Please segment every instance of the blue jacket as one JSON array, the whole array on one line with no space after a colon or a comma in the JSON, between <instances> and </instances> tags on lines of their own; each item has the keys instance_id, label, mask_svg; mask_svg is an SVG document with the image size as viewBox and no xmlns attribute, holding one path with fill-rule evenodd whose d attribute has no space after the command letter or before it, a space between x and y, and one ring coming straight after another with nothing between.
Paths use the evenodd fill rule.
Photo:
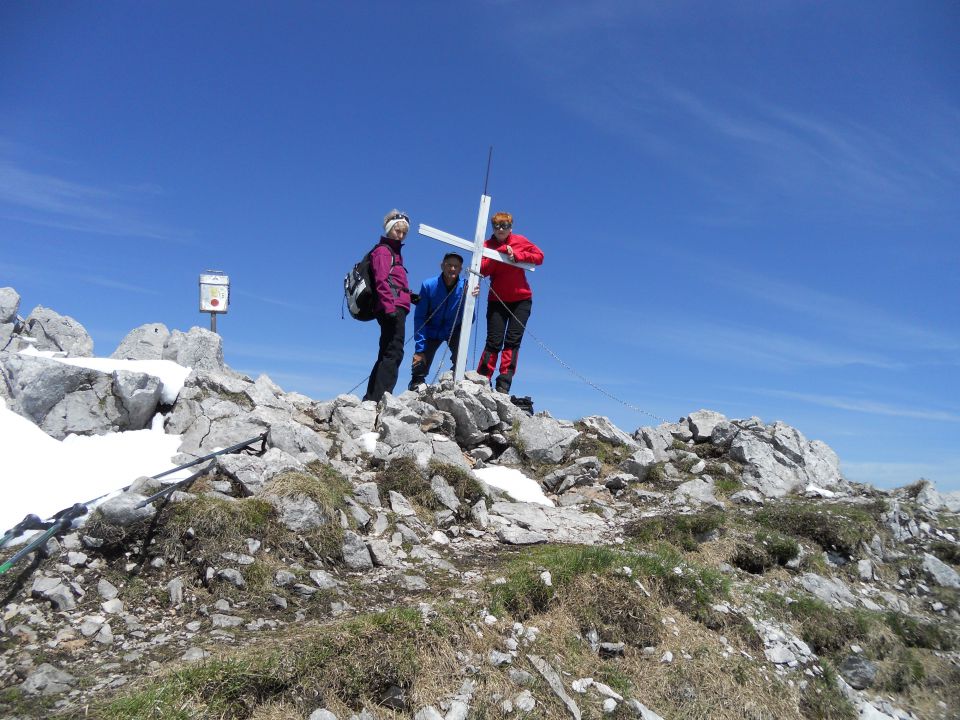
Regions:
<instances>
[{"instance_id":1,"label":"blue jacket","mask_svg":"<svg viewBox=\"0 0 960 720\"><path fill-rule=\"evenodd\" d=\"M467 280L462 275L447 297L447 290L441 275L423 281L419 293L420 299L416 307L414 319L415 343L415 353L424 353L427 339L448 341L455 326L459 326L462 322L465 300L464 296ZM427 322L433 312L432 319Z\"/></svg>"}]
</instances>

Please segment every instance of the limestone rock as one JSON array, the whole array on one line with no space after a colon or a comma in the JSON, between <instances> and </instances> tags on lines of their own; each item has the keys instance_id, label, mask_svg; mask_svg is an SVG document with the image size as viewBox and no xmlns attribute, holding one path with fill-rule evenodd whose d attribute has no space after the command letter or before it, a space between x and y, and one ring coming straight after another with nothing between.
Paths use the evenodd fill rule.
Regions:
<instances>
[{"instance_id":1,"label":"limestone rock","mask_svg":"<svg viewBox=\"0 0 960 720\"><path fill-rule=\"evenodd\" d=\"M77 680L74 676L67 672L59 669L48 663L43 663L29 674L20 687L25 693L32 695L52 695L62 693L67 691L76 684Z\"/></svg>"},{"instance_id":2,"label":"limestone rock","mask_svg":"<svg viewBox=\"0 0 960 720\"><path fill-rule=\"evenodd\" d=\"M62 315L48 308L39 305L31 311L24 324L24 332L37 340L35 346L37 350L58 351L69 357L91 357L93 353L93 340L82 325L71 317Z\"/></svg>"},{"instance_id":3,"label":"limestone rock","mask_svg":"<svg viewBox=\"0 0 960 720\"><path fill-rule=\"evenodd\" d=\"M948 565L929 553L925 553L923 557L923 562L922 567L924 571L935 584L949 588L960 589L960 574Z\"/></svg>"},{"instance_id":4,"label":"limestone rock","mask_svg":"<svg viewBox=\"0 0 960 720\"><path fill-rule=\"evenodd\" d=\"M0 290L0 323L13 323L16 319L19 310L20 302L20 296L13 287L2 287Z\"/></svg>"},{"instance_id":5,"label":"limestone rock","mask_svg":"<svg viewBox=\"0 0 960 720\"><path fill-rule=\"evenodd\" d=\"M871 687L877 674L878 669L876 665L859 654L852 654L843 661L838 668L839 672L848 683L854 688L858 690L862 690Z\"/></svg>"},{"instance_id":6,"label":"limestone rock","mask_svg":"<svg viewBox=\"0 0 960 720\"><path fill-rule=\"evenodd\" d=\"M589 416L581 419L580 422L590 431L596 434L600 440L616 445L631 447L637 447L638 443L636 440L612 423L610 419L604 416Z\"/></svg>"},{"instance_id":7,"label":"limestone rock","mask_svg":"<svg viewBox=\"0 0 960 720\"><path fill-rule=\"evenodd\" d=\"M345 531L342 551L344 563L353 570L365 570L373 567L373 562L369 550L361 537L352 531Z\"/></svg>"},{"instance_id":8,"label":"limestone rock","mask_svg":"<svg viewBox=\"0 0 960 720\"><path fill-rule=\"evenodd\" d=\"M712 435L716 426L728 419L720 413L708 410L699 410L688 415L688 423L693 435L693 439L697 442L703 442L711 440Z\"/></svg>"},{"instance_id":9,"label":"limestone rock","mask_svg":"<svg viewBox=\"0 0 960 720\"><path fill-rule=\"evenodd\" d=\"M522 415L519 421L519 438L524 453L532 462L557 464L563 460L570 446L579 433L570 423L563 423L551 417L542 415L528 416Z\"/></svg>"},{"instance_id":10,"label":"limestone rock","mask_svg":"<svg viewBox=\"0 0 960 720\"><path fill-rule=\"evenodd\" d=\"M153 323L143 325L129 332L123 339L110 357L114 359L143 360L158 360L163 359L163 349L170 336L170 332L166 326L160 323Z\"/></svg>"},{"instance_id":11,"label":"limestone rock","mask_svg":"<svg viewBox=\"0 0 960 720\"><path fill-rule=\"evenodd\" d=\"M223 372L224 368L222 339L218 334L199 327L193 327L186 333L176 330L172 331L164 343L162 354L162 359L171 360L182 366L198 370Z\"/></svg>"}]
</instances>

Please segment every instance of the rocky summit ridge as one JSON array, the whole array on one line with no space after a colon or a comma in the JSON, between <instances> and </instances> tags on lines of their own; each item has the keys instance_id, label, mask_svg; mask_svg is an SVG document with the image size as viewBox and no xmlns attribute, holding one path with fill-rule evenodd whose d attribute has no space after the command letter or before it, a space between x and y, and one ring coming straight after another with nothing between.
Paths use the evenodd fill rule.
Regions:
<instances>
[{"instance_id":1,"label":"rocky summit ridge","mask_svg":"<svg viewBox=\"0 0 960 720\"><path fill-rule=\"evenodd\" d=\"M144 477L0 578L0 713L6 718L418 718L898 718L960 718L960 496L939 494L926 480L891 491L846 481L833 450L788 425L697 410L675 422L626 432L601 415L567 422L543 412L530 416L473 374L457 386L449 379L373 403L348 394L321 401L284 391L265 375L252 379L225 366L220 336L196 327L185 333L155 323L132 330L111 356L118 359L171 360L192 370L176 397L151 373L95 370L20 351L29 347L73 357L91 357L94 343L79 322L40 306L22 320L16 291L0 287L0 398L54 438L146 428L160 412L166 432L182 436L177 463L266 433L261 450L217 456L197 481L145 507L136 506L164 486ZM485 468L521 471L555 504L519 502L483 478Z\"/></svg>"}]
</instances>

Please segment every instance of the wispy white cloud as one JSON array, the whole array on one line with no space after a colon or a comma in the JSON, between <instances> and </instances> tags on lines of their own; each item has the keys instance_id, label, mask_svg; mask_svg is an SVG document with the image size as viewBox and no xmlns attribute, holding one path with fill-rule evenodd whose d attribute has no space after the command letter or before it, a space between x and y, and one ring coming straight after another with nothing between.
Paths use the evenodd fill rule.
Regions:
<instances>
[{"instance_id":1,"label":"wispy white cloud","mask_svg":"<svg viewBox=\"0 0 960 720\"><path fill-rule=\"evenodd\" d=\"M769 396L785 398L822 406L866 414L897 417L936 422L960 422L960 412L946 410L892 405L867 399L832 395L828 395L759 388L745 388L742 390Z\"/></svg>"},{"instance_id":2,"label":"wispy white cloud","mask_svg":"<svg viewBox=\"0 0 960 720\"><path fill-rule=\"evenodd\" d=\"M131 200L144 195L155 195L158 191L157 186L135 189L131 186L112 190L30 170L10 160L0 158L0 216L20 222L111 236L139 237L157 240L184 242L186 233L143 220L137 212L127 207Z\"/></svg>"}]
</instances>

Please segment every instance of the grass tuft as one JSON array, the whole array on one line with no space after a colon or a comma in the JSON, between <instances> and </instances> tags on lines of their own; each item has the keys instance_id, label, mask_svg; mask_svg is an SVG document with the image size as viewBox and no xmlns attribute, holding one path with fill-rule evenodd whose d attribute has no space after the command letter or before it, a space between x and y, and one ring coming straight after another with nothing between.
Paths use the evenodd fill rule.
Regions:
<instances>
[{"instance_id":1,"label":"grass tuft","mask_svg":"<svg viewBox=\"0 0 960 720\"><path fill-rule=\"evenodd\" d=\"M814 541L827 550L834 550L852 558L858 556L860 544L871 539L877 528L876 520L871 511L855 507L836 505L826 508L819 504L794 501L787 501L757 511L754 515L755 522L768 528Z\"/></svg>"},{"instance_id":2,"label":"grass tuft","mask_svg":"<svg viewBox=\"0 0 960 720\"><path fill-rule=\"evenodd\" d=\"M706 512L686 515L657 516L635 520L625 525L624 532L626 536L645 543L656 542L667 542L688 551L695 551L708 535L724 526L726 519L725 512L717 510L710 510Z\"/></svg>"}]
</instances>

